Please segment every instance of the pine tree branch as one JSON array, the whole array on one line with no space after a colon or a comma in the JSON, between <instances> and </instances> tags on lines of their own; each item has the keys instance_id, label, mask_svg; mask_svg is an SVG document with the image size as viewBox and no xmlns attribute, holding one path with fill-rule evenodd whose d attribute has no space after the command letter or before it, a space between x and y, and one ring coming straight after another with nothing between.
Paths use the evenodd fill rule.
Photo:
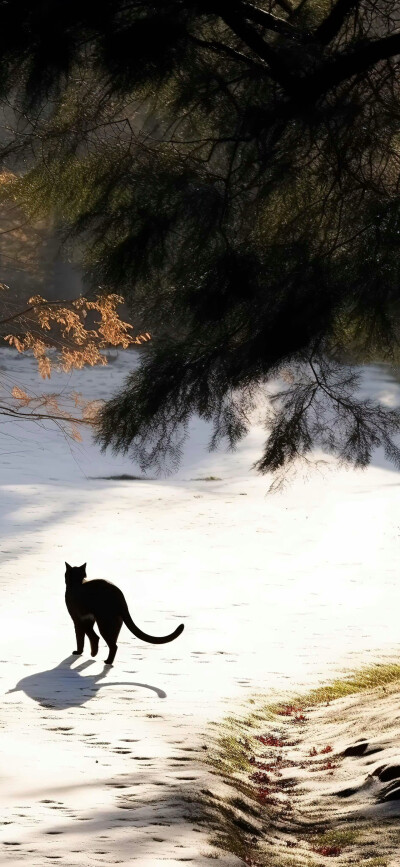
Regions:
<instances>
[{"instance_id":1,"label":"pine tree branch","mask_svg":"<svg viewBox=\"0 0 400 867\"><path fill-rule=\"evenodd\" d=\"M312 103L338 85L358 74L366 72L382 60L391 58L400 54L400 30L386 37L361 43L352 51L338 53L315 71L299 80L289 72L283 57L241 16L257 18L259 24L264 16L263 11L244 0L237 3L228 3L224 0L220 0L212 9L239 38L267 64L271 76L288 94L293 95L303 104ZM332 12L316 32L315 37L319 32L319 41L328 43L340 29L345 17L359 0L339 0Z\"/></svg>"},{"instance_id":2,"label":"pine tree branch","mask_svg":"<svg viewBox=\"0 0 400 867\"><path fill-rule=\"evenodd\" d=\"M358 6L359 0L338 0L331 10L329 14L315 31L314 38L323 45L328 45L338 34L347 16Z\"/></svg>"},{"instance_id":3,"label":"pine tree branch","mask_svg":"<svg viewBox=\"0 0 400 867\"><path fill-rule=\"evenodd\" d=\"M359 74L364 73L381 61L400 55L400 30L388 36L362 44L352 51L339 53L331 60L319 67L316 72L304 79L299 88L304 94L305 102L314 102L321 96L326 94L333 88Z\"/></svg>"},{"instance_id":4,"label":"pine tree branch","mask_svg":"<svg viewBox=\"0 0 400 867\"><path fill-rule=\"evenodd\" d=\"M304 31L300 31L284 19L274 15L254 5L246 0L241 3L241 9L246 18L262 26L266 29L294 38L303 38L307 35Z\"/></svg>"},{"instance_id":5,"label":"pine tree branch","mask_svg":"<svg viewBox=\"0 0 400 867\"><path fill-rule=\"evenodd\" d=\"M269 73L266 67L249 56L230 47L216 40L204 40L197 37L192 34L188 35L189 40L200 47L206 48L217 54L227 56L236 62L255 68L264 75Z\"/></svg>"},{"instance_id":6,"label":"pine tree branch","mask_svg":"<svg viewBox=\"0 0 400 867\"><path fill-rule=\"evenodd\" d=\"M256 29L247 23L239 13L242 12L241 5L232 10L232 4L225 2L219 2L215 10L230 29L253 51L263 60L267 63L272 78L285 90L289 93L293 93L295 81L293 77L288 71L286 65L282 58L263 38Z\"/></svg>"},{"instance_id":7,"label":"pine tree branch","mask_svg":"<svg viewBox=\"0 0 400 867\"><path fill-rule=\"evenodd\" d=\"M296 10L293 6L290 0L276 0L276 4L284 11L289 15L293 15L293 14Z\"/></svg>"}]
</instances>

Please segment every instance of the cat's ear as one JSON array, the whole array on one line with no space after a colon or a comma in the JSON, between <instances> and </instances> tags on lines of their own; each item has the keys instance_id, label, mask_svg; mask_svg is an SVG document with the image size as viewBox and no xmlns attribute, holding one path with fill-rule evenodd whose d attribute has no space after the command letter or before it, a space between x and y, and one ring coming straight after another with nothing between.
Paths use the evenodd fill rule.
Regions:
<instances>
[{"instance_id":1,"label":"cat's ear","mask_svg":"<svg viewBox=\"0 0 400 867\"><path fill-rule=\"evenodd\" d=\"M65 565L67 570L70 570L71 568L71 567L65 560Z\"/></svg>"},{"instance_id":2,"label":"cat's ear","mask_svg":"<svg viewBox=\"0 0 400 867\"><path fill-rule=\"evenodd\" d=\"M86 575L86 565L88 564L84 563L81 567L81 569Z\"/></svg>"}]
</instances>

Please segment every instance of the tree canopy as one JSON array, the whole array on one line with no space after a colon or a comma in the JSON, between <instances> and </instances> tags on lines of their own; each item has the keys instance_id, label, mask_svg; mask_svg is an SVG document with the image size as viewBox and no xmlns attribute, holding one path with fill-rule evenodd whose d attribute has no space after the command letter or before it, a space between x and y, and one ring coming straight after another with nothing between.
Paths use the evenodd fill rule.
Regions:
<instances>
[{"instance_id":1,"label":"tree canopy","mask_svg":"<svg viewBox=\"0 0 400 867\"><path fill-rule=\"evenodd\" d=\"M143 350L142 363L100 415L100 443L130 452L144 468L177 459L188 422L193 412L214 423L213 445L223 438L233 447L249 428L253 408L265 394L266 446L257 466L261 471L278 470L318 446L363 467L378 444L400 466L400 451L393 438L400 430L400 414L360 398L355 374L343 363L350 358L396 358L399 334L400 114L398 4L393 0L272 0L256 4L242 0L169 0L157 4L139 0L62 0L14 0L0 4L0 91L3 101L3 196L12 198L32 216L55 213L69 240L80 248L88 285L123 296L134 312L135 326L153 337Z\"/></svg>"}]
</instances>

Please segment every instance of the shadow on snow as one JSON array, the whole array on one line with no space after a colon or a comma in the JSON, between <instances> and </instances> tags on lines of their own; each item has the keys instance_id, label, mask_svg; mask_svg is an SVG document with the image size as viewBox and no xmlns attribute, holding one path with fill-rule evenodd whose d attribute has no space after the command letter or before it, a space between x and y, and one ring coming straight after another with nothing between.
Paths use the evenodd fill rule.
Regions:
<instances>
[{"instance_id":1,"label":"shadow on snow","mask_svg":"<svg viewBox=\"0 0 400 867\"><path fill-rule=\"evenodd\" d=\"M77 656L71 655L65 659L54 668L27 676L21 679L13 689L8 691L8 694L23 691L28 697L37 702L43 707L58 710L63 710L69 707L77 707L81 706L94 697L103 686L127 686L148 689L156 693L159 698L166 698L166 693L161 689L151 685L137 682L127 681L122 682L105 680L106 676L110 673L110 666L106 665L102 671L93 675L82 676L82 672L92 665L94 661L88 660L73 668L71 663L76 662Z\"/></svg>"}]
</instances>

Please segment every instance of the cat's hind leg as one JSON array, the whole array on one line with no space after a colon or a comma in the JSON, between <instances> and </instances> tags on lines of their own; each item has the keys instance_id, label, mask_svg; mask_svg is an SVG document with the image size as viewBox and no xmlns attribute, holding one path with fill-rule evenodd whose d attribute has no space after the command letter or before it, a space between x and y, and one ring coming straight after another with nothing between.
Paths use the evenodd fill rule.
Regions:
<instances>
[{"instance_id":1,"label":"cat's hind leg","mask_svg":"<svg viewBox=\"0 0 400 867\"><path fill-rule=\"evenodd\" d=\"M123 621L121 617L114 615L116 616L97 618L97 624L101 635L108 645L109 651L108 657L105 661L106 664L112 665L117 651L117 640Z\"/></svg>"},{"instance_id":2,"label":"cat's hind leg","mask_svg":"<svg viewBox=\"0 0 400 867\"><path fill-rule=\"evenodd\" d=\"M98 654L99 641L99 637L94 630L92 623L85 623L85 632L88 637L90 642L91 652L91 656L94 657Z\"/></svg>"},{"instance_id":3,"label":"cat's hind leg","mask_svg":"<svg viewBox=\"0 0 400 867\"><path fill-rule=\"evenodd\" d=\"M74 625L76 637L77 645L77 649L73 651L73 655L80 655L83 653L84 645L85 631L85 627L81 620L74 620Z\"/></svg>"}]
</instances>

